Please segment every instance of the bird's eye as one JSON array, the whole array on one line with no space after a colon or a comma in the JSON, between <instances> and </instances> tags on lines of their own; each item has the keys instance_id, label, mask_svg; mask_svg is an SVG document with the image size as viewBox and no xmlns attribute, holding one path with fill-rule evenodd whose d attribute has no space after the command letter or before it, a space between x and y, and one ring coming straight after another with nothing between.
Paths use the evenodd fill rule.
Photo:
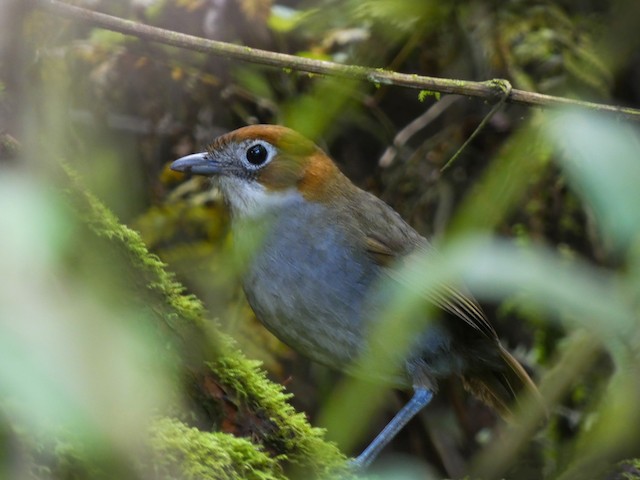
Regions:
<instances>
[{"instance_id":1,"label":"bird's eye","mask_svg":"<svg viewBox=\"0 0 640 480\"><path fill-rule=\"evenodd\" d=\"M268 152L264 145L257 143L248 148L246 152L246 159L251 165L258 166L262 164L267 160L268 156Z\"/></svg>"}]
</instances>

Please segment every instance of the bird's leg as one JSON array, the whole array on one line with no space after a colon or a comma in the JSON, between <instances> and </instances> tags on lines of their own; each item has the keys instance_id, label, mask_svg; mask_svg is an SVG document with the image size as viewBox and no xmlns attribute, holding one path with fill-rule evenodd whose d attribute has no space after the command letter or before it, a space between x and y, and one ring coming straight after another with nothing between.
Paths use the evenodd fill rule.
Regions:
<instances>
[{"instance_id":1,"label":"bird's leg","mask_svg":"<svg viewBox=\"0 0 640 480\"><path fill-rule=\"evenodd\" d=\"M406 404L375 438L359 456L351 461L350 466L355 469L366 469L382 450L411 419L430 402L433 396L432 392L426 388L422 387L414 387L414 394L410 401Z\"/></svg>"}]
</instances>

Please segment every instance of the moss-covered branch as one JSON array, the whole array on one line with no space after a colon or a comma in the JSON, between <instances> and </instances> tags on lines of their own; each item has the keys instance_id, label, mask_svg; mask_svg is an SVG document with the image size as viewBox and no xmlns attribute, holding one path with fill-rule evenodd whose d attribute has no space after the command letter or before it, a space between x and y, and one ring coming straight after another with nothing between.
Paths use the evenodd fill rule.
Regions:
<instances>
[{"instance_id":1,"label":"moss-covered branch","mask_svg":"<svg viewBox=\"0 0 640 480\"><path fill-rule=\"evenodd\" d=\"M154 427L152 445L161 450L190 451L194 456L184 460L184 467L190 470L211 469L211 476L188 476L184 478L221 478L215 474L217 468L237 470L226 478L246 478L240 470L255 464L267 468L268 474L263 470L264 478L278 478L278 470L286 461L315 473L331 471L343 465L345 459L335 445L324 441L322 429L311 427L302 413L297 413L287 401L290 396L283 391L283 387L268 380L259 363L248 359L237 349L233 340L219 330L216 323L208 318L203 304L195 296L184 294L184 289L166 269L162 261L148 251L138 233L125 226L93 195L87 191L73 174L69 174L72 186L69 190L73 205L79 209L81 217L95 235L108 241L117 249L125 254L129 263L157 303L152 306L159 328L168 332L177 345L176 350L184 364L184 374L189 384L193 403L221 401L211 393L213 383L225 389L238 410L248 412L263 421L261 430L254 434L260 445L249 448L249 440L236 441L219 433L201 432L167 421L161 422ZM199 464L198 458L204 459L203 450L217 450L223 465ZM265 450L271 453L273 460L267 458Z\"/></svg>"}]
</instances>

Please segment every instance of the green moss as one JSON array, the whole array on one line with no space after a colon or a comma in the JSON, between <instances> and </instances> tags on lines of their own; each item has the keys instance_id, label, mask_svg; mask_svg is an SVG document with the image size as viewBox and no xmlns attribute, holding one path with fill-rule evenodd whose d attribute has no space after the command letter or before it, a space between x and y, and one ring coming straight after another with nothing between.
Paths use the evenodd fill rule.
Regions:
<instances>
[{"instance_id":1,"label":"green moss","mask_svg":"<svg viewBox=\"0 0 640 480\"><path fill-rule=\"evenodd\" d=\"M441 96L441 94L442 93L428 90L420 90L418 95L418 99L421 103L425 101L428 97L433 96L436 100L440 100Z\"/></svg>"},{"instance_id":2,"label":"green moss","mask_svg":"<svg viewBox=\"0 0 640 480\"><path fill-rule=\"evenodd\" d=\"M151 429L150 445L153 451L153 469L155 478L175 478L211 480L238 479L272 480L285 478L277 460L271 458L257 446L245 439L218 432L203 432L172 419L157 420Z\"/></svg>"},{"instance_id":3,"label":"green moss","mask_svg":"<svg viewBox=\"0 0 640 480\"><path fill-rule=\"evenodd\" d=\"M288 459L296 463L309 466L315 471L332 471L343 466L345 458L334 444L326 442L323 438L324 430L310 426L304 414L297 412L287 401L291 395L284 392L283 387L268 380L264 371L259 368L259 362L252 361L237 352L220 356L218 360L210 364L211 369L218 375L222 382L232 387L238 394L242 395L245 401L252 405L252 409L259 409L266 413L276 427L267 440L287 455Z\"/></svg>"}]
</instances>

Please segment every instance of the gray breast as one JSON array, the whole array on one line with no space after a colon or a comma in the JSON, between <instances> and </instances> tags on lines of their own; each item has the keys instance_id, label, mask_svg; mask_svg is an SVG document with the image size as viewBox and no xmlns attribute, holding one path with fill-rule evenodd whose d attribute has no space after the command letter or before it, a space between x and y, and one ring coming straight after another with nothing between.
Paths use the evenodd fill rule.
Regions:
<instances>
[{"instance_id":1,"label":"gray breast","mask_svg":"<svg viewBox=\"0 0 640 480\"><path fill-rule=\"evenodd\" d=\"M244 288L248 300L260 321L281 340L312 359L336 368L343 368L358 356L362 347L362 326L367 296L372 285L381 273L380 268L371 261L361 249L356 248L339 218L327 217L322 205L303 204L293 206L277 216L269 219L269 229L244 278Z\"/></svg>"}]
</instances>

